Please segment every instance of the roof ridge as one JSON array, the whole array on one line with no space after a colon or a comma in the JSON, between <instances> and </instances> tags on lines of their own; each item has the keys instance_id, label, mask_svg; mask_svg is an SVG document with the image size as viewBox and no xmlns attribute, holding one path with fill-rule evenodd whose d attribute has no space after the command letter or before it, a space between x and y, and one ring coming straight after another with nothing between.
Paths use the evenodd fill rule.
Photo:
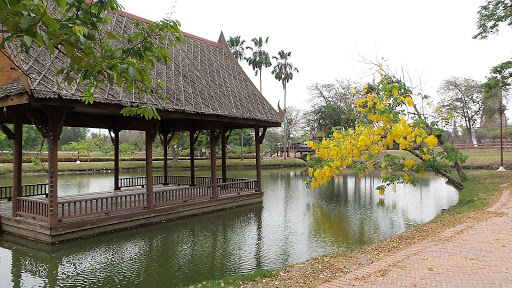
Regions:
<instances>
[{"instance_id":1,"label":"roof ridge","mask_svg":"<svg viewBox=\"0 0 512 288\"><path fill-rule=\"evenodd\" d=\"M221 47L222 45L218 42L213 41L193 34L182 31L181 31L183 35L189 38L191 38L207 43L212 44L212 45ZM144 18L128 12L121 10L116 10L118 11L114 11L114 12L125 16L133 19L148 23L153 23L154 21Z\"/></svg>"}]
</instances>

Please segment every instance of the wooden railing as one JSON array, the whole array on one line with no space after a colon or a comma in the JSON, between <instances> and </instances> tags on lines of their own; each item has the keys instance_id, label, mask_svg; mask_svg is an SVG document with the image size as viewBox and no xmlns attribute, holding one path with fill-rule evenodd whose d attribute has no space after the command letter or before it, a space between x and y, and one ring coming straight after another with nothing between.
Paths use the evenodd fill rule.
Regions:
<instances>
[{"instance_id":1,"label":"wooden railing","mask_svg":"<svg viewBox=\"0 0 512 288\"><path fill-rule=\"evenodd\" d=\"M64 201L59 202L59 206L58 217L62 219L99 214L109 214L115 211L130 210L132 209L143 208L147 206L147 193L136 193L130 194L108 196Z\"/></svg>"},{"instance_id":2,"label":"wooden railing","mask_svg":"<svg viewBox=\"0 0 512 288\"><path fill-rule=\"evenodd\" d=\"M141 209L148 208L148 194L145 192L130 193L90 198L80 198L71 200L59 201L58 206L58 219L74 218L93 215L104 214L108 215L112 212ZM160 189L154 192L154 203L156 207L185 202L192 200L207 199L213 197L213 186L201 184L211 182L209 177L195 177L199 186L187 187L169 187L169 189ZM48 219L48 202L39 199L17 198L17 215L43 219ZM217 195L239 194L243 192L256 191L258 184L257 180L238 179L234 178L227 179L226 183L220 183L221 179L219 177L217 187ZM188 176L169 176L169 180L171 180L175 183L185 183L191 178ZM141 183L145 182L145 177L122 178L127 179L125 183ZM35 188L27 188L27 191L36 191L32 194L40 193L41 189ZM162 180L163 176L155 176L161 178L156 179ZM34 184L35 187L43 184Z\"/></svg>"},{"instance_id":3,"label":"wooden railing","mask_svg":"<svg viewBox=\"0 0 512 288\"><path fill-rule=\"evenodd\" d=\"M176 188L166 190L154 191L154 200L155 205L168 204L178 202L185 202L194 199L199 199L210 198L212 195L212 188L211 184L206 186L199 186Z\"/></svg>"},{"instance_id":4,"label":"wooden railing","mask_svg":"<svg viewBox=\"0 0 512 288\"><path fill-rule=\"evenodd\" d=\"M47 188L48 184L46 183L42 183L38 184L28 184L22 185L22 197L38 196L42 196L47 194ZM9 200L9 202L12 198L12 186L0 186L0 200L5 199Z\"/></svg>"},{"instance_id":5,"label":"wooden railing","mask_svg":"<svg viewBox=\"0 0 512 288\"><path fill-rule=\"evenodd\" d=\"M17 209L16 214L19 215L29 216L35 218L44 219L48 219L48 202L43 200L24 198L17 198Z\"/></svg>"},{"instance_id":6,"label":"wooden railing","mask_svg":"<svg viewBox=\"0 0 512 288\"><path fill-rule=\"evenodd\" d=\"M257 187L257 180L244 180L244 181L225 183L218 184L218 194L221 195L235 194L239 194L242 192L251 191L255 191Z\"/></svg>"},{"instance_id":7,"label":"wooden railing","mask_svg":"<svg viewBox=\"0 0 512 288\"><path fill-rule=\"evenodd\" d=\"M140 176L138 177L128 177L119 179L119 188L138 187L143 187L147 184L145 176ZM180 185L191 185L191 176L172 175L167 177L167 184ZM201 176L203 177L195 177L195 185L211 185L211 177ZM153 176L153 184L156 185L160 184L164 184L165 177L161 175L162 176ZM227 183L243 181L247 179L233 178L227 178L226 181ZM222 183L222 177L217 177L217 183Z\"/></svg>"}]
</instances>

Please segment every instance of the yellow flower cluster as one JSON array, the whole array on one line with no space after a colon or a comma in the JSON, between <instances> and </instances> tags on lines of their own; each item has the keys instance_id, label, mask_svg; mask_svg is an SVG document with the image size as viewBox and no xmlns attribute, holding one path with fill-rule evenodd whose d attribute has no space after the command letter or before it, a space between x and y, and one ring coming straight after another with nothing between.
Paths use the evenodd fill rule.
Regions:
<instances>
[{"instance_id":1,"label":"yellow flower cluster","mask_svg":"<svg viewBox=\"0 0 512 288\"><path fill-rule=\"evenodd\" d=\"M336 175L341 175L346 168L353 163L363 161L367 168L360 172L358 176L363 177L367 171L373 170L373 158L384 150L392 148L396 142L401 150L409 150L424 143L428 146L422 149L423 159L429 160L428 154L437 144L437 138L427 133L423 126L408 122L403 114L397 114L391 104L398 102L405 106L413 106L414 102L409 95L400 95L398 89L393 88L390 96L380 95L367 92L368 86L364 86L363 93L368 93L365 97L354 101L359 111L368 117L371 123L359 124L355 130L343 131L336 131L331 138L324 139L321 143L308 142L309 146L316 150L316 155L323 160L323 166L309 171L312 176L311 185L313 189L326 184ZM417 163L413 160L405 160L403 178L406 182L410 180L410 175L404 172L416 169ZM386 169L386 164L382 163L381 167ZM386 178L386 171L381 176Z\"/></svg>"}]
</instances>

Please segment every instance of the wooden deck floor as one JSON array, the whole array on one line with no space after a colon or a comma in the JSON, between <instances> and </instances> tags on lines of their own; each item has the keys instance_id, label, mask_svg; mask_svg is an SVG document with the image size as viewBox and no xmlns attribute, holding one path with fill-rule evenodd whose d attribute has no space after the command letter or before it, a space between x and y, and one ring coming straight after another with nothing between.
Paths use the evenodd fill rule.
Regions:
<instances>
[{"instance_id":1,"label":"wooden deck floor","mask_svg":"<svg viewBox=\"0 0 512 288\"><path fill-rule=\"evenodd\" d=\"M116 210L103 210L99 213L86 213L82 216L79 212L83 212L91 206L81 206L73 211L62 203L93 203L97 203L94 209L99 209L98 199L124 199L126 195L136 195L147 196L145 188L124 188L120 191L110 191L61 196L59 198L59 223L51 226L43 219L25 216L12 217L12 201L0 201L0 223L2 231L48 243L54 243L136 226L164 221L194 215L255 203L262 202L262 193L254 191L242 191L238 193L226 194L220 194L216 200L209 197L199 197L182 201L155 201L155 208L149 210L147 206L134 203L136 196L130 198L129 202L121 203L129 208ZM167 186L154 186L155 197L171 197L168 191L181 191L180 187L173 185ZM45 196L36 196L31 199L45 200Z\"/></svg>"}]
</instances>

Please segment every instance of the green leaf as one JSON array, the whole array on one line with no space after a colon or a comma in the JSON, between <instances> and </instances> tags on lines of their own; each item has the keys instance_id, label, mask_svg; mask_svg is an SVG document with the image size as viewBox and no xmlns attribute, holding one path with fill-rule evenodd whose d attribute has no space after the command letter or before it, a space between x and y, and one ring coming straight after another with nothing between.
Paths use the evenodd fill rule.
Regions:
<instances>
[{"instance_id":1,"label":"green leaf","mask_svg":"<svg viewBox=\"0 0 512 288\"><path fill-rule=\"evenodd\" d=\"M25 35L23 38L23 39L26 44L29 49L32 44L32 40L33 41L32 37Z\"/></svg>"},{"instance_id":2,"label":"green leaf","mask_svg":"<svg viewBox=\"0 0 512 288\"><path fill-rule=\"evenodd\" d=\"M23 16L20 21L20 25L23 29L27 29L32 23L33 20L32 17L28 16Z\"/></svg>"},{"instance_id":3,"label":"green leaf","mask_svg":"<svg viewBox=\"0 0 512 288\"><path fill-rule=\"evenodd\" d=\"M55 2L59 8L64 9L66 8L66 0L55 0Z\"/></svg>"},{"instance_id":4,"label":"green leaf","mask_svg":"<svg viewBox=\"0 0 512 288\"><path fill-rule=\"evenodd\" d=\"M136 76L136 72L135 68L130 66L129 68L128 66L128 72L130 80L133 80L131 81L135 80Z\"/></svg>"}]
</instances>

